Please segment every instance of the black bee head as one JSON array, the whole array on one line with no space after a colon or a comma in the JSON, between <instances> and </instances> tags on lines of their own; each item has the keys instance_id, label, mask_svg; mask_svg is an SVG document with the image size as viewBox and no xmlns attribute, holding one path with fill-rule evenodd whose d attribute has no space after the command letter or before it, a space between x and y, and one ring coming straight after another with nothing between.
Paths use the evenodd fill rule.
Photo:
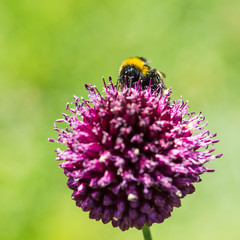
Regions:
<instances>
[{"instance_id":1,"label":"black bee head","mask_svg":"<svg viewBox=\"0 0 240 240\"><path fill-rule=\"evenodd\" d=\"M124 66L121 71L118 79L119 81L120 86L124 86L126 81L128 86L134 86L134 83L138 81L140 77L140 71L136 66L132 65L126 65L128 66Z\"/></svg>"}]
</instances>

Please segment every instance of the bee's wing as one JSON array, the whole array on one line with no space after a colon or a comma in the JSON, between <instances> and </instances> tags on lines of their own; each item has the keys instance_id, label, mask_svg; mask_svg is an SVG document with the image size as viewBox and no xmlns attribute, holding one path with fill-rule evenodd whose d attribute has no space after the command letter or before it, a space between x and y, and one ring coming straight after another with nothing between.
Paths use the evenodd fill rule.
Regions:
<instances>
[{"instance_id":1,"label":"bee's wing","mask_svg":"<svg viewBox=\"0 0 240 240\"><path fill-rule=\"evenodd\" d=\"M156 69L156 73L160 76L161 79L166 78L166 75L164 73L157 70Z\"/></svg>"},{"instance_id":2,"label":"bee's wing","mask_svg":"<svg viewBox=\"0 0 240 240\"><path fill-rule=\"evenodd\" d=\"M164 72L158 72L161 74L162 78L166 78L166 74L162 73Z\"/></svg>"}]
</instances>

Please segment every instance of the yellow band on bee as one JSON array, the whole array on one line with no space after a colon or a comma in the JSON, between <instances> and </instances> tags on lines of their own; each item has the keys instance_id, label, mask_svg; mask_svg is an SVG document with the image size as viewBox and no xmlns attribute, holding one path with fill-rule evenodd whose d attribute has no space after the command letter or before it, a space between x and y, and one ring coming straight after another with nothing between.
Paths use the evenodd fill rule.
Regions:
<instances>
[{"instance_id":1,"label":"yellow band on bee","mask_svg":"<svg viewBox=\"0 0 240 240\"><path fill-rule=\"evenodd\" d=\"M145 75L146 74L147 74L149 70L148 69L148 68L142 60L138 58L129 58L127 59L122 63L120 67L120 71L121 71L123 67L129 65L133 65L137 67L137 68L141 70L141 73Z\"/></svg>"}]
</instances>

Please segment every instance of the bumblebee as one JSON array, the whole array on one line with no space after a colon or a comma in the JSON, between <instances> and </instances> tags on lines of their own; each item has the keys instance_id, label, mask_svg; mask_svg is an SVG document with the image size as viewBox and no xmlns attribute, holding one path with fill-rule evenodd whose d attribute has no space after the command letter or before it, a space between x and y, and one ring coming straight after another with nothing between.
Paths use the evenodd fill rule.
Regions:
<instances>
[{"instance_id":1,"label":"bumblebee","mask_svg":"<svg viewBox=\"0 0 240 240\"><path fill-rule=\"evenodd\" d=\"M165 74L153 68L148 65L149 62L145 58L141 57L133 57L126 59L121 65L119 70L118 85L120 86L121 90L125 85L133 87L135 85L134 83L138 82L140 78L142 82L142 88L144 89L149 87L150 82L151 80L151 88L153 91L158 88L159 88L159 92L163 93L164 88L165 90L166 88L162 79L166 77Z\"/></svg>"}]
</instances>

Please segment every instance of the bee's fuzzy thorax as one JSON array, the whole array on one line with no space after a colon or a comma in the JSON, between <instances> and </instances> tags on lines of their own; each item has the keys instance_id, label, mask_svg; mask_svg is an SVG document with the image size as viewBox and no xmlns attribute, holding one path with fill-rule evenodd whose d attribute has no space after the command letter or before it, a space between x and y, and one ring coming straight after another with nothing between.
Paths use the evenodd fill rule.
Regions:
<instances>
[{"instance_id":1,"label":"bee's fuzzy thorax","mask_svg":"<svg viewBox=\"0 0 240 240\"><path fill-rule=\"evenodd\" d=\"M136 57L132 57L127 59L121 64L119 72L120 70L120 73L124 66L132 65L135 66L139 69L140 69L142 74L145 75L149 72L149 68L144 61L140 58Z\"/></svg>"}]
</instances>

